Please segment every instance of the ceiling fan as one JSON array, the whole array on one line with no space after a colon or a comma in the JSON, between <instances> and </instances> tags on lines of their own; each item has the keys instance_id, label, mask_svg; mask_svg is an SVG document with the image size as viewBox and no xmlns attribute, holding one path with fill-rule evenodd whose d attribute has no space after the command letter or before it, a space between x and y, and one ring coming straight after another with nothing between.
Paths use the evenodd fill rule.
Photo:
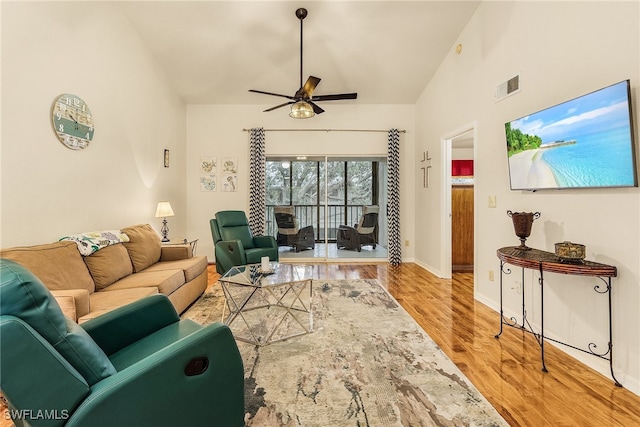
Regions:
<instances>
[{"instance_id":1,"label":"ceiling fan","mask_svg":"<svg viewBox=\"0 0 640 427\"><path fill-rule=\"evenodd\" d=\"M293 118L308 118L325 111L315 103L315 102L351 99L357 99L357 93L350 93L327 95L321 95L313 96L314 91L321 79L310 75L303 86L303 21L307 15L307 10L303 8L298 8L295 13L296 17L300 20L300 89L292 96L263 91L250 89L249 92L257 93L281 97L289 99L289 101L263 111L268 112L291 104L291 111L290 116Z\"/></svg>"}]
</instances>

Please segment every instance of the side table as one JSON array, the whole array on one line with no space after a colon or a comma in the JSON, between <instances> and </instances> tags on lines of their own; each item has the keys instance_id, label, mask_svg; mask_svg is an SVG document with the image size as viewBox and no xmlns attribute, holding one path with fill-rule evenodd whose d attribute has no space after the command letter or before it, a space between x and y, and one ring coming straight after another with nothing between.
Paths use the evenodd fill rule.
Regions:
<instances>
[{"instance_id":1,"label":"side table","mask_svg":"<svg viewBox=\"0 0 640 427\"><path fill-rule=\"evenodd\" d=\"M195 256L196 254L197 243L199 239L194 239L190 240L185 238L181 239L172 239L168 242L164 242L161 244L169 246L176 245L189 245L191 249L192 255Z\"/></svg>"}]
</instances>

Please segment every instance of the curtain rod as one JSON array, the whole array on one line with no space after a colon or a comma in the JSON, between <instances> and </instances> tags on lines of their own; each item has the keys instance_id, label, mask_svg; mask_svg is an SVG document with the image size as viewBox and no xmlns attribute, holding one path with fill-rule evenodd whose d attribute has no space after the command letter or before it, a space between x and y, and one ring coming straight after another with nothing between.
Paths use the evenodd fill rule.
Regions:
<instances>
[{"instance_id":1,"label":"curtain rod","mask_svg":"<svg viewBox=\"0 0 640 427\"><path fill-rule=\"evenodd\" d=\"M265 132L270 132L274 131L279 132L294 132L299 131L320 132L381 132L388 133L389 130L362 129L264 129ZM251 129L242 128L242 131L247 132L251 131ZM398 130L402 133L406 133L406 130Z\"/></svg>"}]
</instances>

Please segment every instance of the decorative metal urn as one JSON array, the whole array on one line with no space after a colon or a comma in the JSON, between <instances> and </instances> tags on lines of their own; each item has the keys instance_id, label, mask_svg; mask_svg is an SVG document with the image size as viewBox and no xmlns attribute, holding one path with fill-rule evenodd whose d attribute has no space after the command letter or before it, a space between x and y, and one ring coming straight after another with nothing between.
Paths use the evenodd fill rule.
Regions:
<instances>
[{"instance_id":1,"label":"decorative metal urn","mask_svg":"<svg viewBox=\"0 0 640 427\"><path fill-rule=\"evenodd\" d=\"M518 249L523 250L530 250L531 248L527 247L525 244L526 239L530 236L533 221L539 218L541 214L538 212L533 213L529 212L512 212L511 210L507 210L507 215L512 218L516 236L520 238L521 243L518 247Z\"/></svg>"}]
</instances>

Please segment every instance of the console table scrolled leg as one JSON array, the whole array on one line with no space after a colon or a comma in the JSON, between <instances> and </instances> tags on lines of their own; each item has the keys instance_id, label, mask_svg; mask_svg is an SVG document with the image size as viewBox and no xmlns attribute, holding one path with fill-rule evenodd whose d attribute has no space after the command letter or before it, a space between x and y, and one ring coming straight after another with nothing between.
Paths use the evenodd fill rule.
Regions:
<instances>
[{"instance_id":1,"label":"console table scrolled leg","mask_svg":"<svg viewBox=\"0 0 640 427\"><path fill-rule=\"evenodd\" d=\"M499 333L497 333L494 337L498 340L503 332L503 273L504 261L500 260L500 274L499 285L500 293L500 328Z\"/></svg>"},{"instance_id":2,"label":"console table scrolled leg","mask_svg":"<svg viewBox=\"0 0 640 427\"><path fill-rule=\"evenodd\" d=\"M612 296L611 277L609 277L607 282L608 300L608 305L609 327L609 341L608 345L609 351L609 360L611 376L614 381L615 385L619 387L623 387L621 383L617 380L614 374L613 363L613 353L612 330Z\"/></svg>"},{"instance_id":3,"label":"console table scrolled leg","mask_svg":"<svg viewBox=\"0 0 640 427\"><path fill-rule=\"evenodd\" d=\"M544 283L542 263L540 263L539 267L540 277L539 281L541 292L541 329L540 340L541 352L542 372L548 372L545 362L544 349L544 343L545 339L544 332Z\"/></svg>"},{"instance_id":4,"label":"console table scrolled leg","mask_svg":"<svg viewBox=\"0 0 640 427\"><path fill-rule=\"evenodd\" d=\"M526 314L525 295L524 287L525 281L525 269L521 267L521 298L522 312L522 316L521 329L525 329L525 325L527 324Z\"/></svg>"},{"instance_id":5,"label":"console table scrolled leg","mask_svg":"<svg viewBox=\"0 0 640 427\"><path fill-rule=\"evenodd\" d=\"M615 386L619 387L623 387L623 386L617 379L614 374L613 366L612 349L613 346L611 342L609 342L609 346L610 360L609 358L611 376L614 381Z\"/></svg>"}]
</instances>

